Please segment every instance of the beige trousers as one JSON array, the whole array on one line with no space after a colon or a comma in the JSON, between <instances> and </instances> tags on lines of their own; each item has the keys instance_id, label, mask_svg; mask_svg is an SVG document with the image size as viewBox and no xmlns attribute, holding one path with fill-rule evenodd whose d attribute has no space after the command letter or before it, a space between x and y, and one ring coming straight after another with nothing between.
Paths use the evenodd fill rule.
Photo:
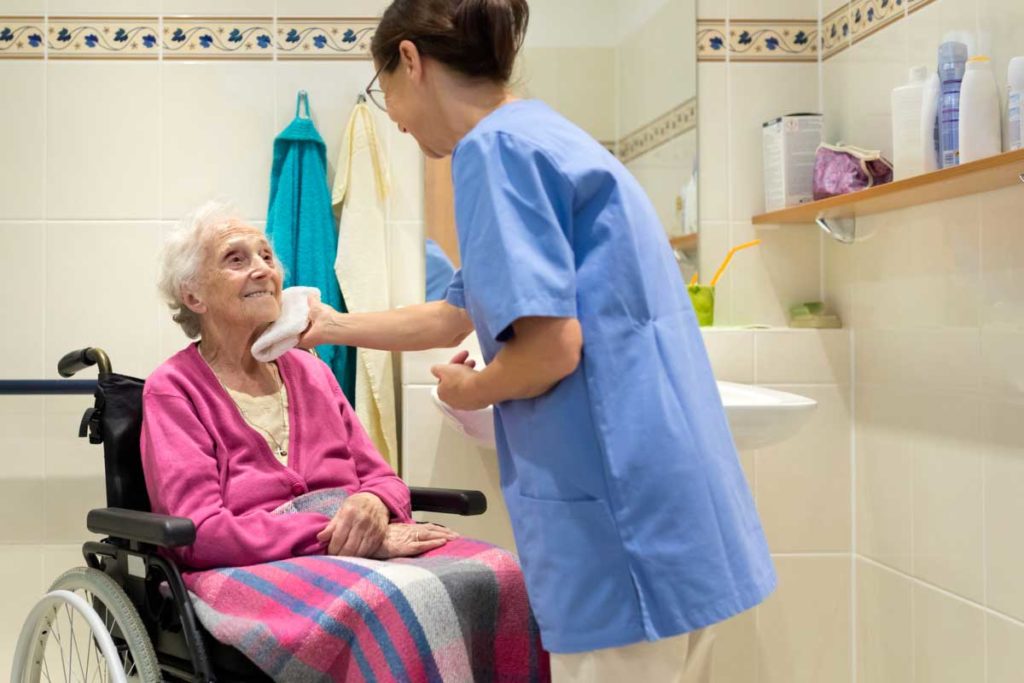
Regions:
<instances>
[{"instance_id":1,"label":"beige trousers","mask_svg":"<svg viewBox=\"0 0 1024 683\"><path fill-rule=\"evenodd\" d=\"M706 628L673 637L651 642L645 641L626 646L571 654L551 654L552 683L711 683L711 660L713 633Z\"/></svg>"}]
</instances>

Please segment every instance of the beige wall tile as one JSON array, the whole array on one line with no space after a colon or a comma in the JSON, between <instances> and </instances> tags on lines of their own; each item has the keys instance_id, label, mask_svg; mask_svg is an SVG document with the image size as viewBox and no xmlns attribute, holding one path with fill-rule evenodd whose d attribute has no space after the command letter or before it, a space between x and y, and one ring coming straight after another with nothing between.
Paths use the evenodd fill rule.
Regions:
<instances>
[{"instance_id":1,"label":"beige wall tile","mask_svg":"<svg viewBox=\"0 0 1024 683\"><path fill-rule=\"evenodd\" d=\"M697 112L699 144L699 193L700 215L702 221L728 221L730 217L729 195L730 191L729 174L729 139L730 131L729 120L729 66L725 63L701 62L698 66L698 108Z\"/></svg>"},{"instance_id":2,"label":"beige wall tile","mask_svg":"<svg viewBox=\"0 0 1024 683\"><path fill-rule=\"evenodd\" d=\"M931 683L961 683L984 680L984 627L985 613L979 608L961 600L943 594L921 583L916 583L914 587L914 655L916 680Z\"/></svg>"},{"instance_id":3,"label":"beige wall tile","mask_svg":"<svg viewBox=\"0 0 1024 683\"><path fill-rule=\"evenodd\" d=\"M219 0L215 5L201 0L161 0L162 13L166 15L182 15L228 17L243 17L247 16L264 17L274 16L275 0ZM289 16L283 12L281 16Z\"/></svg>"},{"instance_id":4,"label":"beige wall tile","mask_svg":"<svg viewBox=\"0 0 1024 683\"><path fill-rule=\"evenodd\" d=\"M987 553L987 600L990 607L1019 619L1024 620L1024 552L1021 543L1020 521L1024 516L1024 424L1020 418L1024 413L1024 402L987 402L982 404L983 445L988 452L985 461L985 533Z\"/></svg>"},{"instance_id":5,"label":"beige wall tile","mask_svg":"<svg viewBox=\"0 0 1024 683\"><path fill-rule=\"evenodd\" d=\"M702 284L709 284L720 264L730 249L730 237L729 224L724 222L710 222L702 221L700 231L699 262L699 279ZM718 327L732 325L734 320L732 314L732 279L723 277L715 286L715 296L714 325ZM702 179L702 186L706 182Z\"/></svg>"},{"instance_id":6,"label":"beige wall tile","mask_svg":"<svg viewBox=\"0 0 1024 683\"><path fill-rule=\"evenodd\" d=\"M977 392L980 385L980 335L977 327L936 327L909 329L866 329L857 331L855 348L856 380L871 384L907 387L923 390L940 390L948 392Z\"/></svg>"},{"instance_id":7,"label":"beige wall tile","mask_svg":"<svg viewBox=\"0 0 1024 683\"><path fill-rule=\"evenodd\" d=\"M1024 625L994 615L988 614L986 623L987 633L986 639L987 673L986 683L1018 683L1024 670Z\"/></svg>"},{"instance_id":8,"label":"beige wall tile","mask_svg":"<svg viewBox=\"0 0 1024 683\"><path fill-rule=\"evenodd\" d=\"M616 106L616 80L615 65L616 53L614 49L605 47L560 48L556 63L545 63L542 68L549 69L554 66L557 76L557 95L558 111L598 140L609 141L617 139L615 110Z\"/></svg>"},{"instance_id":9,"label":"beige wall tile","mask_svg":"<svg viewBox=\"0 0 1024 683\"><path fill-rule=\"evenodd\" d=\"M797 435L778 445L759 450L757 456L756 500L771 550L777 553L816 552L835 552L849 550L851 540L850 417L848 391L834 386L793 385L776 385L772 388L809 397L817 401L818 405L810 423Z\"/></svg>"},{"instance_id":10,"label":"beige wall tile","mask_svg":"<svg viewBox=\"0 0 1024 683\"><path fill-rule=\"evenodd\" d=\"M928 582L980 603L984 597L983 554L983 489L984 457L978 446L980 441L980 406L978 400L968 396L939 395L920 393L906 407L914 432L911 445L914 455L913 499L914 503L914 575Z\"/></svg>"},{"instance_id":11,"label":"beige wall tile","mask_svg":"<svg viewBox=\"0 0 1024 683\"><path fill-rule=\"evenodd\" d=\"M86 517L89 510L106 506L105 481L102 475L96 476L52 476L47 478L45 482L44 530L35 537L49 544L66 544L79 543L100 538L88 532L86 525Z\"/></svg>"},{"instance_id":12,"label":"beige wall tile","mask_svg":"<svg viewBox=\"0 0 1024 683\"><path fill-rule=\"evenodd\" d=\"M716 380L746 383L754 383L754 331L717 329L713 328L702 328L702 334Z\"/></svg>"},{"instance_id":13,"label":"beige wall tile","mask_svg":"<svg viewBox=\"0 0 1024 683\"><path fill-rule=\"evenodd\" d=\"M47 218L53 219L152 219L159 209L159 145L157 141L159 116L159 65L156 60L103 62L54 60L47 63L47 102L46 186ZM198 153L191 161L189 172L210 163L210 155ZM183 174L175 180L182 183L189 173L181 168ZM216 144L204 152L215 152ZM221 140L228 139L221 128Z\"/></svg>"},{"instance_id":14,"label":"beige wall tile","mask_svg":"<svg viewBox=\"0 0 1024 683\"><path fill-rule=\"evenodd\" d=\"M43 398L30 396L0 396L0 451L4 458L0 479L0 517L4 522L0 527L0 543L38 543L43 534L43 495L45 468L44 430L45 420Z\"/></svg>"},{"instance_id":15,"label":"beige wall tile","mask_svg":"<svg viewBox=\"0 0 1024 683\"><path fill-rule=\"evenodd\" d=\"M47 11L50 16L84 16L97 15L120 16L157 16L160 6L160 0L101 0L97 2L90 0L47 0Z\"/></svg>"},{"instance_id":16,"label":"beige wall tile","mask_svg":"<svg viewBox=\"0 0 1024 683\"><path fill-rule=\"evenodd\" d=\"M907 392L894 388L871 385L858 385L856 391L856 480L857 548L859 553L907 573L911 571L913 491L913 468L912 433L909 420L901 414L901 409L912 399Z\"/></svg>"},{"instance_id":17,"label":"beige wall tile","mask_svg":"<svg viewBox=\"0 0 1024 683\"><path fill-rule=\"evenodd\" d=\"M40 577L42 563L40 546L10 546L0 545L0 600L5 605L6 617L0 621L0 676L8 679L17 638L24 620L35 603L43 594L43 587Z\"/></svg>"},{"instance_id":18,"label":"beige wall tile","mask_svg":"<svg viewBox=\"0 0 1024 683\"><path fill-rule=\"evenodd\" d=\"M757 645L756 610L749 610L744 613L713 626L712 631L714 636L712 672L712 683L757 683Z\"/></svg>"},{"instance_id":19,"label":"beige wall tile","mask_svg":"<svg viewBox=\"0 0 1024 683\"><path fill-rule=\"evenodd\" d=\"M950 31L965 32L970 54L977 54L982 43L988 43L987 39L981 40L978 33L978 2L949 2L945 0L939 0L929 4L918 10L913 12L903 21L906 25L907 57L909 63L936 65L938 47Z\"/></svg>"},{"instance_id":20,"label":"beige wall tile","mask_svg":"<svg viewBox=\"0 0 1024 683\"><path fill-rule=\"evenodd\" d=\"M779 587L775 595L758 608L759 662L759 683L816 683L849 680L851 669L850 561L848 557L775 557L779 578Z\"/></svg>"},{"instance_id":21,"label":"beige wall tile","mask_svg":"<svg viewBox=\"0 0 1024 683\"><path fill-rule=\"evenodd\" d=\"M858 560L856 581L857 619L857 675L859 683L905 683L913 680L913 659L912 580L867 561Z\"/></svg>"},{"instance_id":22,"label":"beige wall tile","mask_svg":"<svg viewBox=\"0 0 1024 683\"><path fill-rule=\"evenodd\" d=\"M848 385L850 381L851 350L849 332L845 330L775 330L756 333L757 382L763 384L777 383L796 384L829 384Z\"/></svg>"},{"instance_id":23,"label":"beige wall tile","mask_svg":"<svg viewBox=\"0 0 1024 683\"><path fill-rule=\"evenodd\" d=\"M267 95L269 84L274 82L274 62L208 61L184 62L167 61L160 64L162 85L159 101L162 108L161 140L162 148L162 218L177 220L207 199L224 198L235 204L247 219L265 219L268 202L273 139L281 131L274 128L275 99Z\"/></svg>"},{"instance_id":24,"label":"beige wall tile","mask_svg":"<svg viewBox=\"0 0 1024 683\"><path fill-rule=\"evenodd\" d=\"M158 302L156 290L156 272L159 231L157 223L51 223L47 225L46 350L45 376L56 377L56 363L66 352L87 346L98 346L108 352L115 371L144 377L161 361L157 330ZM116 268L99 268L115 253L119 255Z\"/></svg>"},{"instance_id":25,"label":"beige wall tile","mask_svg":"<svg viewBox=\"0 0 1024 683\"><path fill-rule=\"evenodd\" d=\"M1019 329L1024 326L1024 232L1019 229L1021 213L1024 209L1024 200L1017 186L994 192L989 192L979 197L981 221L981 322L985 327Z\"/></svg>"},{"instance_id":26,"label":"beige wall tile","mask_svg":"<svg viewBox=\"0 0 1024 683\"><path fill-rule=\"evenodd\" d=\"M379 16L391 4L389 0L347 0L342 5L335 0L276 0L278 17L301 17L305 16L314 17L368 17ZM175 4L178 0L163 0L167 3Z\"/></svg>"},{"instance_id":27,"label":"beige wall tile","mask_svg":"<svg viewBox=\"0 0 1024 683\"><path fill-rule=\"evenodd\" d=\"M981 332L981 390L984 394L999 398L1012 400L1024 397L1024 329L983 328Z\"/></svg>"},{"instance_id":28,"label":"beige wall tile","mask_svg":"<svg viewBox=\"0 0 1024 683\"><path fill-rule=\"evenodd\" d=\"M42 114L46 107L45 62L32 60L5 60L0 66L0 80L4 85L4 96L0 106L0 148L5 149L0 159L0 219L42 219L44 214L44 148L46 118Z\"/></svg>"},{"instance_id":29,"label":"beige wall tile","mask_svg":"<svg viewBox=\"0 0 1024 683\"><path fill-rule=\"evenodd\" d=\"M77 544L55 545L42 546L42 568L41 579L45 591L61 575L71 568L84 566L85 562L82 552L82 542Z\"/></svg>"},{"instance_id":30,"label":"beige wall tile","mask_svg":"<svg viewBox=\"0 0 1024 683\"><path fill-rule=\"evenodd\" d=\"M5 299L3 316L5 329L18 332L0 335L0 378L11 379L42 378L44 371L44 358L43 353L46 269L45 265L45 226L41 223L9 223L0 225L0 270L5 276Z\"/></svg>"}]
</instances>

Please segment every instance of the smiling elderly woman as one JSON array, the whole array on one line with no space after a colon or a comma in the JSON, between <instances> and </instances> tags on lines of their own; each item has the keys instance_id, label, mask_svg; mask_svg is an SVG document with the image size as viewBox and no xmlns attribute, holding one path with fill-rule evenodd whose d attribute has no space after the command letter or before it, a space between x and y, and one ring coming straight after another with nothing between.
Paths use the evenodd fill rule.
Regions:
<instances>
[{"instance_id":1,"label":"smiling elderly woman","mask_svg":"<svg viewBox=\"0 0 1024 683\"><path fill-rule=\"evenodd\" d=\"M199 339L163 363L146 381L143 400L144 416L141 449L148 490L154 512L191 518L196 526L195 544L177 552L180 562L192 569L248 565L322 553L383 559L418 554L445 544L458 535L437 525L411 525L409 490L374 448L327 366L310 354L294 349L272 363L260 363L251 354L252 343L279 316L283 271L263 233L235 216L221 204L209 203L180 224L166 241L159 288L187 336ZM295 497L323 489L344 489L348 495L332 517L316 512L273 513Z\"/></svg>"}]
</instances>

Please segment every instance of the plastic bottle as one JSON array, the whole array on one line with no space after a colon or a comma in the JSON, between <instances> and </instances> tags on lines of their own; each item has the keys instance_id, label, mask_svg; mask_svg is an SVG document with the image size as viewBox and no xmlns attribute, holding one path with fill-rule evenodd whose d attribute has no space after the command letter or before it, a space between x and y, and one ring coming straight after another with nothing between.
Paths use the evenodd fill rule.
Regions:
<instances>
[{"instance_id":1,"label":"plastic bottle","mask_svg":"<svg viewBox=\"0 0 1024 683\"><path fill-rule=\"evenodd\" d=\"M992 70L990 58L983 56L975 56L968 59L962 84L960 100L959 135L960 162L965 163L1000 154L1002 146L1000 104L998 89Z\"/></svg>"},{"instance_id":2,"label":"plastic bottle","mask_svg":"<svg viewBox=\"0 0 1024 683\"><path fill-rule=\"evenodd\" d=\"M938 72L941 85L941 94L939 100L939 122L941 163L942 169L959 165L959 107L961 86L967 58L967 48L965 44L953 41L941 43L938 52Z\"/></svg>"},{"instance_id":3,"label":"plastic bottle","mask_svg":"<svg viewBox=\"0 0 1024 683\"><path fill-rule=\"evenodd\" d=\"M941 92L941 85L937 72L933 71L927 78L923 92L920 122L920 153L923 172L934 171L941 168L940 159L938 124L938 103Z\"/></svg>"},{"instance_id":4,"label":"plastic bottle","mask_svg":"<svg viewBox=\"0 0 1024 683\"><path fill-rule=\"evenodd\" d=\"M1008 127L1007 134L1008 151L1024 149L1024 56L1011 58L1008 69L1008 118L1007 123Z\"/></svg>"},{"instance_id":5,"label":"plastic bottle","mask_svg":"<svg viewBox=\"0 0 1024 683\"><path fill-rule=\"evenodd\" d=\"M908 84L893 89L891 97L892 113L893 155L894 179L905 178L920 174L923 170L922 143L921 113L926 80L928 75L927 66L916 66L910 69Z\"/></svg>"}]
</instances>

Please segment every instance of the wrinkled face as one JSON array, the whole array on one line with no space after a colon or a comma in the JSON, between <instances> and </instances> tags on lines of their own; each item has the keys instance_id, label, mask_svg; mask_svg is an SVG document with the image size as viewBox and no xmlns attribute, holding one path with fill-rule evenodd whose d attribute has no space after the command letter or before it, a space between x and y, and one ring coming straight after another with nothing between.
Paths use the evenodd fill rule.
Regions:
<instances>
[{"instance_id":1,"label":"wrinkled face","mask_svg":"<svg viewBox=\"0 0 1024 683\"><path fill-rule=\"evenodd\" d=\"M283 276L268 241L261 231L243 223L237 222L206 239L204 263L197 292L189 293L186 298L186 304L202 316L204 325L239 326L255 329L274 321L280 316L280 300Z\"/></svg>"}]
</instances>

